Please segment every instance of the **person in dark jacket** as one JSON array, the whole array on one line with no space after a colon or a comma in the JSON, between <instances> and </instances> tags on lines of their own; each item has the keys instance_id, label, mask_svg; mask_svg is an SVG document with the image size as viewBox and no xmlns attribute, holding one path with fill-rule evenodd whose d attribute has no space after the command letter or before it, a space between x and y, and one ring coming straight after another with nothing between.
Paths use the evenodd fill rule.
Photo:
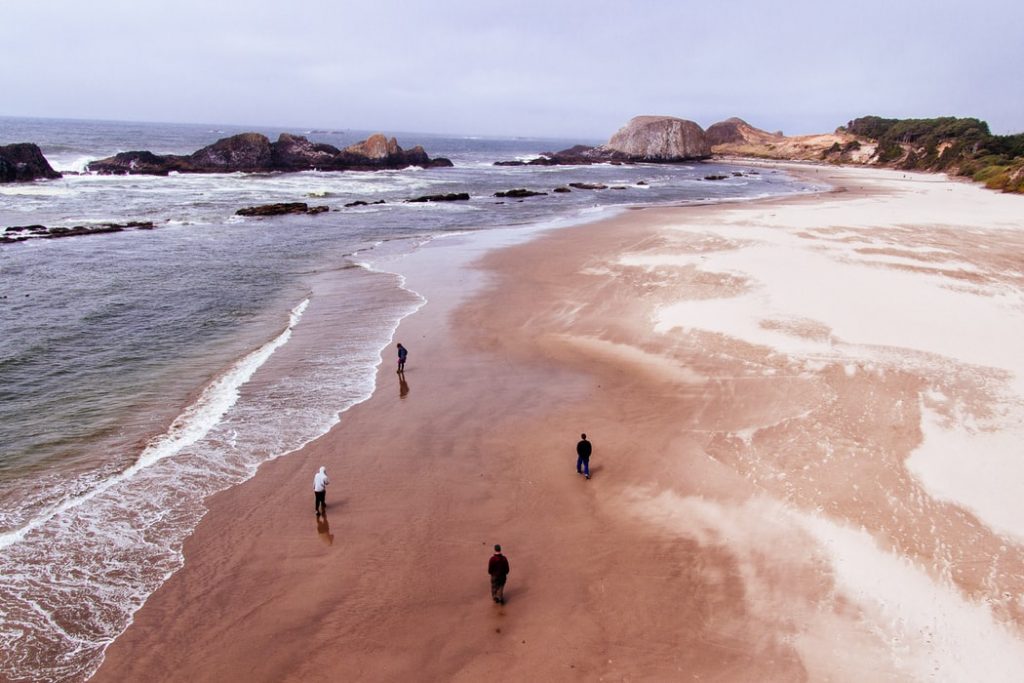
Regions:
<instances>
[{"instance_id":1,"label":"person in dark jacket","mask_svg":"<svg viewBox=\"0 0 1024 683\"><path fill-rule=\"evenodd\" d=\"M397 344L398 368L397 373L403 373L408 353L407 349L400 343Z\"/></svg>"},{"instance_id":2,"label":"person in dark jacket","mask_svg":"<svg viewBox=\"0 0 1024 683\"><path fill-rule=\"evenodd\" d=\"M493 601L498 604L504 604L503 591L510 568L507 558L501 552L501 545L495 545L494 548L495 553L491 557L488 564L488 570L491 580L491 593Z\"/></svg>"},{"instance_id":3,"label":"person in dark jacket","mask_svg":"<svg viewBox=\"0 0 1024 683\"><path fill-rule=\"evenodd\" d=\"M588 441L585 433L583 433L576 447L578 457L576 466L578 474L584 474L586 479L590 479L589 468L589 461L592 451L592 444Z\"/></svg>"}]
</instances>

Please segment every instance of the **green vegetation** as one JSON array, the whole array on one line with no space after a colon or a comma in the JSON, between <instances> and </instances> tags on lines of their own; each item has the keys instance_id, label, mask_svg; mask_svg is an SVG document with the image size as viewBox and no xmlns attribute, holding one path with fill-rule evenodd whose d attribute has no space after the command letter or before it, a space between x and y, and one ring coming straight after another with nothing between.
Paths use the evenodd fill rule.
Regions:
<instances>
[{"instance_id":1,"label":"green vegetation","mask_svg":"<svg viewBox=\"0 0 1024 683\"><path fill-rule=\"evenodd\" d=\"M901 169L912 170L940 171L972 178L990 188L1011 192L1024 192L1024 134L1002 136L992 135L986 122L973 118L944 117L929 119L888 119L875 116L867 116L850 121L842 130L849 133L876 141L875 161Z\"/></svg>"}]
</instances>

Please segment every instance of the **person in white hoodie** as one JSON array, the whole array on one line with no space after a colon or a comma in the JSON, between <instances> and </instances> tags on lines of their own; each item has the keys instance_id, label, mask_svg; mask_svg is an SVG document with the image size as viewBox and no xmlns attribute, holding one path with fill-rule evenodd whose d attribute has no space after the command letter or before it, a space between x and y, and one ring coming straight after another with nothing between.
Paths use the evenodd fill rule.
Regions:
<instances>
[{"instance_id":1,"label":"person in white hoodie","mask_svg":"<svg viewBox=\"0 0 1024 683\"><path fill-rule=\"evenodd\" d=\"M326 473L326 468L322 465L319 470L315 475L313 481L313 486L315 501L315 510L317 518L322 514L326 515L326 509L325 498L326 488L329 483L329 479Z\"/></svg>"}]
</instances>

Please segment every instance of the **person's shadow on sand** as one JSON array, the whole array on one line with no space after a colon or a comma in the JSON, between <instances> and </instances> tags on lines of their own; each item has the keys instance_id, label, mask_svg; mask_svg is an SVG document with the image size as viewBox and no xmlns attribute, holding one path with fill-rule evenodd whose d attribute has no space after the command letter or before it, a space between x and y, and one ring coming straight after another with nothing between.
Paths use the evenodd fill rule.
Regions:
<instances>
[{"instance_id":1,"label":"person's shadow on sand","mask_svg":"<svg viewBox=\"0 0 1024 683\"><path fill-rule=\"evenodd\" d=\"M398 376L400 384L400 399L405 399L409 392L409 386L405 378L404 372L399 372Z\"/></svg>"},{"instance_id":2,"label":"person's shadow on sand","mask_svg":"<svg viewBox=\"0 0 1024 683\"><path fill-rule=\"evenodd\" d=\"M317 518L317 529L319 537L328 545L333 545L334 536L330 531L329 524L327 518L326 509L323 514Z\"/></svg>"}]
</instances>

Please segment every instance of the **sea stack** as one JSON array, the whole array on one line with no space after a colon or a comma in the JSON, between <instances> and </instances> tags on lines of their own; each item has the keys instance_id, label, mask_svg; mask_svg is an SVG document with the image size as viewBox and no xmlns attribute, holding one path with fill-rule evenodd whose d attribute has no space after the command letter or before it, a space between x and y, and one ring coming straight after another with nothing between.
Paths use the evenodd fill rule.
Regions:
<instances>
[{"instance_id":1,"label":"sea stack","mask_svg":"<svg viewBox=\"0 0 1024 683\"><path fill-rule=\"evenodd\" d=\"M0 147L0 183L23 182L29 182L41 179L57 179L63 177L60 173L54 170L45 158L37 145L32 143L17 143Z\"/></svg>"},{"instance_id":2,"label":"sea stack","mask_svg":"<svg viewBox=\"0 0 1024 683\"><path fill-rule=\"evenodd\" d=\"M702 128L693 121L667 116L637 116L632 119L622 128L613 135L603 148L617 155L621 155L633 161L660 162L674 162L707 158L712 154Z\"/></svg>"}]
</instances>

